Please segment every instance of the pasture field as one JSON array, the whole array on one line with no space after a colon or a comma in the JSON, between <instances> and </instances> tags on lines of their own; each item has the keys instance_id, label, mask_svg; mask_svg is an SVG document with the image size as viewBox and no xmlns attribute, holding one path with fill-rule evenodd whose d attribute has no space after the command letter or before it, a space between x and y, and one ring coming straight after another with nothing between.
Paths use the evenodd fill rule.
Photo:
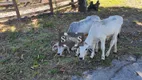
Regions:
<instances>
[{"instance_id":1,"label":"pasture field","mask_svg":"<svg viewBox=\"0 0 142 80\"><path fill-rule=\"evenodd\" d=\"M114 59L118 59L119 58L125 54L130 54L135 55L138 57L142 56L142 9L140 8L130 7L126 6L119 7L121 6L113 7L101 7L98 12L81 13L55 14L53 15L43 14L35 17L23 19L21 23L19 23L15 20L10 20L9 22L1 23L0 24L0 80L70 80L73 75L76 75L81 76L83 72L89 70L93 70L97 67L102 66L107 66L111 65L111 61ZM90 59L87 55L84 61L79 61L78 57L75 57L75 53L70 54L66 53L63 53L63 56L59 56L55 54L57 53L51 51L51 48L54 42L58 41L58 30L60 29L63 31L67 31L68 28L70 23L74 21L78 21L90 15L98 15L102 19L106 18L111 15L119 15L123 16L124 20L124 25L123 23L121 34L120 32L120 37L118 40L118 53L116 54L111 53L111 54L105 61L101 61L101 51L92 59ZM109 40L106 44L106 45L108 49L109 44Z\"/></svg>"}]
</instances>

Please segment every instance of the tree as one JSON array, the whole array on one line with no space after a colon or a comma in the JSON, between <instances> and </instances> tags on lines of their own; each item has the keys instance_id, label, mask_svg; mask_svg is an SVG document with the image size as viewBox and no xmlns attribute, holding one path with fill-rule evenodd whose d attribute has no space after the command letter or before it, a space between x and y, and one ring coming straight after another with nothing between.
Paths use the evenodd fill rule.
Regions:
<instances>
[{"instance_id":1,"label":"tree","mask_svg":"<svg viewBox=\"0 0 142 80\"><path fill-rule=\"evenodd\" d=\"M86 0L78 0L78 6L79 4L78 11L81 12L86 12L87 10L87 4Z\"/></svg>"}]
</instances>

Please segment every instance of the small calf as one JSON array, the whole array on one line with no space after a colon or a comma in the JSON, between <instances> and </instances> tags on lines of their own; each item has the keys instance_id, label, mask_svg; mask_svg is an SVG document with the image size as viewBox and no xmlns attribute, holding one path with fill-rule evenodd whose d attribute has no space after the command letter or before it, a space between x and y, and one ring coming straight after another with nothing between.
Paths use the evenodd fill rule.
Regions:
<instances>
[{"instance_id":1,"label":"small calf","mask_svg":"<svg viewBox=\"0 0 142 80\"><path fill-rule=\"evenodd\" d=\"M81 33L88 34L89 31L93 23L95 23L95 21L100 21L100 17L96 15L92 15L90 16L89 16L84 19L77 22L73 22L71 23L67 32L74 32L75 33L76 32ZM69 50L67 51L70 52L68 47L60 46L59 47L59 42L57 42L52 48L53 51L57 50L58 55L62 55L62 54L65 49Z\"/></svg>"},{"instance_id":2,"label":"small calf","mask_svg":"<svg viewBox=\"0 0 142 80\"><path fill-rule=\"evenodd\" d=\"M109 56L111 48L114 46L114 52L117 52L117 39L118 35L120 32L123 22L123 18L121 16L115 15L113 16L108 17L110 18L103 19L105 20L95 22L90 29L89 34L88 32L88 36L84 42L84 46L80 46L79 49L80 55L79 57L81 60L84 59L84 58L87 53L89 47L90 47L94 48L96 44L100 41L101 43L102 56L101 57L102 60L105 60L105 56ZM112 35L113 36L111 41L110 44L109 50L108 50L106 54L105 53L105 42L107 37ZM90 57L93 58L95 53L94 52L93 50Z\"/></svg>"}]
</instances>

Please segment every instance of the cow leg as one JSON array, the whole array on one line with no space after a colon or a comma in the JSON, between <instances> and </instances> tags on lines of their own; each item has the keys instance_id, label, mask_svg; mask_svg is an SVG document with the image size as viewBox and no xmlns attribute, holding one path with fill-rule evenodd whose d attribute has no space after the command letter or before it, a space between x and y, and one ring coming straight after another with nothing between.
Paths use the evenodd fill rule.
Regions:
<instances>
[{"instance_id":1,"label":"cow leg","mask_svg":"<svg viewBox=\"0 0 142 80\"><path fill-rule=\"evenodd\" d=\"M106 54L107 58L110 54L111 48L112 48L115 43L115 48L117 46L116 42L117 44L116 40L117 42L117 36L114 35L112 40L111 40L109 49Z\"/></svg>"},{"instance_id":2,"label":"cow leg","mask_svg":"<svg viewBox=\"0 0 142 80\"><path fill-rule=\"evenodd\" d=\"M101 39L101 48L102 52L101 59L104 60L105 60L105 40L106 38L105 37Z\"/></svg>"},{"instance_id":3,"label":"cow leg","mask_svg":"<svg viewBox=\"0 0 142 80\"><path fill-rule=\"evenodd\" d=\"M95 42L92 47L92 52L90 58L93 58L95 54L94 50L96 45Z\"/></svg>"}]
</instances>

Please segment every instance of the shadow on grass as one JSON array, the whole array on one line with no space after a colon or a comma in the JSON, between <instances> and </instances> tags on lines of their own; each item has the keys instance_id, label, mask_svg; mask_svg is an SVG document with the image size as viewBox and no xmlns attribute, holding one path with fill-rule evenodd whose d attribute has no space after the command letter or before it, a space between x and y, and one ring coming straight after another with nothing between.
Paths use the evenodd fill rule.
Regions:
<instances>
[{"instance_id":1,"label":"shadow on grass","mask_svg":"<svg viewBox=\"0 0 142 80\"><path fill-rule=\"evenodd\" d=\"M118 43L118 54L124 54L131 53L135 54L135 52L139 53L142 52L140 39L141 40L142 40L141 36L142 32L142 14L142 10L140 9L124 7L115 7L105 8L101 7L99 11L100 12L78 13L74 13L56 14L52 15L44 14L38 16L28 17L23 18L21 22L20 23L15 20L14 19L4 23L1 23L3 27L1 27L0 32L1 30L0 37L0 70L0 75L1 75L0 79L13 80L33 80L31 79L48 80L55 79L61 80L70 79L72 75L76 74L77 75L82 75L82 72L88 70L92 70L99 66L107 66L111 65L111 61L114 59L117 59L118 55L112 54L104 61L100 61L101 53L101 52L97 53L93 60L88 57L86 57L85 61L79 61L78 58L73 56L74 52L73 55L67 54L66 56L62 57L57 56L55 53L51 51L51 43L58 39L58 30L60 29L65 32L68 28L68 27L71 22L80 20L90 15L99 15L102 19L107 17L111 15L120 15L124 17L124 24L122 30L121 36Z\"/></svg>"}]
</instances>

